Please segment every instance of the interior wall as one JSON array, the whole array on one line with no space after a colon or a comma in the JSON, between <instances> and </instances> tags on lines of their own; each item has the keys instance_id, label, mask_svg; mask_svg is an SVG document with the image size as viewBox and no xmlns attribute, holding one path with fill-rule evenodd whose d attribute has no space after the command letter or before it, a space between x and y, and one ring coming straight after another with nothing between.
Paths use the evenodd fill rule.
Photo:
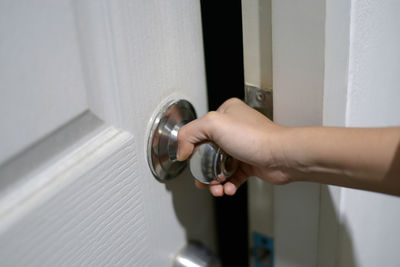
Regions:
<instances>
[{"instance_id":1,"label":"interior wall","mask_svg":"<svg viewBox=\"0 0 400 267\"><path fill-rule=\"evenodd\" d=\"M400 69L400 37L399 33L400 25L400 1L364 1L326 0L326 29L324 105L324 125L331 126L364 127L379 127L400 125L400 77L398 73ZM321 195L319 250L319 266L399 266L398 249L400 245L400 229L400 198L382 194L330 186L322 188Z\"/></svg>"},{"instance_id":2,"label":"interior wall","mask_svg":"<svg viewBox=\"0 0 400 267\"><path fill-rule=\"evenodd\" d=\"M354 127L374 127L400 125L400 74L400 36L399 32L400 26L400 2L395 0L387 1L373 0L375 1L352 1L351 16L349 70L349 78L347 98L346 126ZM400 245L400 198L381 194L349 189L342 189L341 203L340 207L341 225L339 239L339 266L396 266L400 264L398 253ZM347 251L354 250L354 259Z\"/></svg>"},{"instance_id":3,"label":"interior wall","mask_svg":"<svg viewBox=\"0 0 400 267\"><path fill-rule=\"evenodd\" d=\"M335 126L342 127L346 126L346 110L348 83L349 59L350 29L350 19L351 1L345 0L325 0L325 42L324 65L323 116L323 126ZM337 186L321 185L320 198L317 266L322 267L332 267L337 266L337 257L339 229L341 225L340 220L340 207L342 188ZM342 230L342 235L345 236L347 232ZM352 250L348 255L352 255Z\"/></svg>"}]
</instances>

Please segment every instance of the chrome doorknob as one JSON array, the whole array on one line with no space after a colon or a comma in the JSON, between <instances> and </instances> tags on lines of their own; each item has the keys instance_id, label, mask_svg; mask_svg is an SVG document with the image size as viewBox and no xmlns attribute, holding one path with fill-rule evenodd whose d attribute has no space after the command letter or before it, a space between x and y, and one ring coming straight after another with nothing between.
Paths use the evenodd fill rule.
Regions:
<instances>
[{"instance_id":1,"label":"chrome doorknob","mask_svg":"<svg viewBox=\"0 0 400 267\"><path fill-rule=\"evenodd\" d=\"M152 173L158 180L163 181L171 179L177 176L185 169L187 162L180 162L176 160L176 154L178 146L177 141L178 131L181 126L195 119L196 115L195 111L191 103L185 100L174 100L164 105L152 120L152 125L148 139L147 152L147 157L149 166Z\"/></svg>"},{"instance_id":2,"label":"chrome doorknob","mask_svg":"<svg viewBox=\"0 0 400 267\"><path fill-rule=\"evenodd\" d=\"M228 178L235 173L238 167L238 161L226 153L219 147L215 143L211 142L206 142L201 144L196 147L194 152L189 161L190 170L193 176L200 182L205 184L209 184L215 180L219 182L224 182L224 179Z\"/></svg>"},{"instance_id":3,"label":"chrome doorknob","mask_svg":"<svg viewBox=\"0 0 400 267\"><path fill-rule=\"evenodd\" d=\"M238 161L227 154L214 143L210 142L206 142L198 145L190 159L182 162L177 161L176 156L178 145L177 139L179 130L182 126L196 118L196 113L191 103L185 100L176 100L168 103L160 110L153 120L151 130L148 141L147 154L149 166L154 176L158 179L163 181L171 179L179 175L184 170L189 160L190 169L193 176L201 183L208 184L215 180L222 182L221 178L229 178L237 169L238 165Z\"/></svg>"},{"instance_id":4,"label":"chrome doorknob","mask_svg":"<svg viewBox=\"0 0 400 267\"><path fill-rule=\"evenodd\" d=\"M221 267L221 263L218 257L210 250L202 244L197 242L189 242L184 248L179 251L175 258L173 262L173 267Z\"/></svg>"}]
</instances>

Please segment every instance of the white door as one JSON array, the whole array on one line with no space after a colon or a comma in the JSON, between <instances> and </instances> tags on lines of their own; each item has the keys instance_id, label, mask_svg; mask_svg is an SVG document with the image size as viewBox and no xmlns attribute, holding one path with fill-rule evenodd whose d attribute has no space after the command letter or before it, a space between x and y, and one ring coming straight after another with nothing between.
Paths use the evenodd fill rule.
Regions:
<instances>
[{"instance_id":1,"label":"white door","mask_svg":"<svg viewBox=\"0 0 400 267\"><path fill-rule=\"evenodd\" d=\"M187 172L167 184L162 184L153 178L146 161L146 145L150 119L162 104L169 100L182 98L191 101L199 115L206 113L206 95L200 10L200 1L175 0L171 1L49 1L13 1L1 0L0 6L0 266L169 266L178 250L184 246L188 239L197 239L214 250L214 222L211 198L208 192L196 190Z\"/></svg>"}]
</instances>

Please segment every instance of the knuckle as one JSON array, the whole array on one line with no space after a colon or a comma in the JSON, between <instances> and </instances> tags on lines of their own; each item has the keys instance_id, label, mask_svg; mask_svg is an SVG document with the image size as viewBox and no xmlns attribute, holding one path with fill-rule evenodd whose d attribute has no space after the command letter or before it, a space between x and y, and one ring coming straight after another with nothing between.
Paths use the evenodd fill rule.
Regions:
<instances>
[{"instance_id":1,"label":"knuckle","mask_svg":"<svg viewBox=\"0 0 400 267\"><path fill-rule=\"evenodd\" d=\"M207 113L205 117L206 120L211 123L212 122L217 121L220 115L218 112L214 111L211 111Z\"/></svg>"},{"instance_id":2,"label":"knuckle","mask_svg":"<svg viewBox=\"0 0 400 267\"><path fill-rule=\"evenodd\" d=\"M225 102L227 106L235 105L238 104L242 103L242 100L238 99L240 98L233 97L235 98L231 98L229 99Z\"/></svg>"},{"instance_id":3,"label":"knuckle","mask_svg":"<svg viewBox=\"0 0 400 267\"><path fill-rule=\"evenodd\" d=\"M235 98L231 98L227 100L222 104L218 110L223 112L229 109L230 107L238 105L243 104L242 100L238 99L240 98L233 97Z\"/></svg>"}]
</instances>

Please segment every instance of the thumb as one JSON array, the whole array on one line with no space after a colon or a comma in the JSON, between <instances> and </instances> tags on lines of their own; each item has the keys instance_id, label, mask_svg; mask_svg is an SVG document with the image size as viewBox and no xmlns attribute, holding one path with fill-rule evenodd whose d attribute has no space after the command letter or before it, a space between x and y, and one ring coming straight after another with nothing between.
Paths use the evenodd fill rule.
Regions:
<instances>
[{"instance_id":1,"label":"thumb","mask_svg":"<svg viewBox=\"0 0 400 267\"><path fill-rule=\"evenodd\" d=\"M178 161L183 161L190 157L193 152L195 145L200 142L208 140L212 140L212 132L214 123L217 119L216 117L221 116L216 112L209 112L204 116L198 119L194 120L187 124L181 127L178 133L178 146L177 157Z\"/></svg>"},{"instance_id":2,"label":"thumb","mask_svg":"<svg viewBox=\"0 0 400 267\"><path fill-rule=\"evenodd\" d=\"M177 160L179 161L183 161L190 157L190 156L193 152L194 148L194 144L191 143L185 140L179 140L179 136L178 138L178 143Z\"/></svg>"}]
</instances>

